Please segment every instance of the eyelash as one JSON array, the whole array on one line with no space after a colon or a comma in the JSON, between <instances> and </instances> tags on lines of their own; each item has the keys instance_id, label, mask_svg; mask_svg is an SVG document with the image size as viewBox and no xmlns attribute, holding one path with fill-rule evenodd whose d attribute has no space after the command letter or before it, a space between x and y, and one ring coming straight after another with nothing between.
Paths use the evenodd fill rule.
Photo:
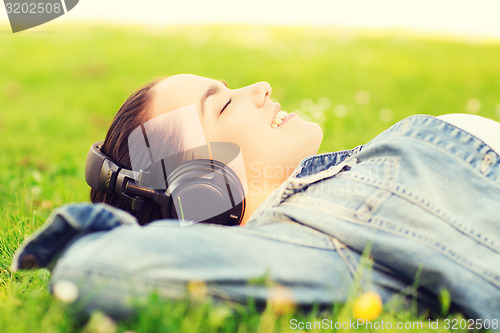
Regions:
<instances>
[{"instance_id":1,"label":"eyelash","mask_svg":"<svg viewBox=\"0 0 500 333\"><path fill-rule=\"evenodd\" d=\"M222 109L219 114L220 116L231 102L232 100L232 99L229 99L229 100Z\"/></svg>"}]
</instances>

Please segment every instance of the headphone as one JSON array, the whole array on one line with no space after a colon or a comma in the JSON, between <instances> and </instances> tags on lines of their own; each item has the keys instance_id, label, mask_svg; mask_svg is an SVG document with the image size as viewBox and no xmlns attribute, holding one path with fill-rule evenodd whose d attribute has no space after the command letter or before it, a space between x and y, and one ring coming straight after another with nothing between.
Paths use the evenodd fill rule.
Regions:
<instances>
[{"instance_id":1,"label":"headphone","mask_svg":"<svg viewBox=\"0 0 500 333\"><path fill-rule=\"evenodd\" d=\"M144 210L147 202L154 202L160 205L163 218L168 219L178 219L182 221L220 224L233 226L240 224L245 210L245 196L242 184L235 172L223 163L212 159L194 159L183 163L170 173L167 182L163 160L157 162L146 170L135 171L121 167L101 151L103 140L91 146L87 156L85 172L85 178L88 185L95 190L115 195L125 201L130 203L133 210L138 211ZM150 183L159 170L164 177L166 189L156 189ZM223 142L211 143L211 146L228 147L240 149L235 144Z\"/></svg>"}]
</instances>

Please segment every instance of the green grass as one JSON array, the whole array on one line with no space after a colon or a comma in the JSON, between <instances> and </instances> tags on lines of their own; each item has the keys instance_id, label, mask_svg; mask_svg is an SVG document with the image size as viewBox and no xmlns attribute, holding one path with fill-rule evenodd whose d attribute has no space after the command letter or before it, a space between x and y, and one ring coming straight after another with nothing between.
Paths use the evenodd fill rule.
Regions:
<instances>
[{"instance_id":1,"label":"green grass","mask_svg":"<svg viewBox=\"0 0 500 333\"><path fill-rule=\"evenodd\" d=\"M458 112L474 112L496 120L500 118L500 42L465 41L418 37L395 33L378 33L328 28L285 28L228 26L170 27L156 30L137 27L85 26L53 26L50 33L42 29L15 34L0 34L0 329L4 332L61 332L76 331L99 332L106 321L97 314L86 325L71 314L72 310L50 296L46 287L50 277L47 271L11 273L8 269L13 253L23 239L43 223L52 209L64 203L88 200L89 190L84 180L84 162L90 144L104 137L113 116L129 93L156 76L188 72L227 81L231 89L265 80L273 85L273 97L288 111L300 110L301 115L320 122L326 134L320 152L350 148L366 142L393 123L412 114L421 113L435 115ZM154 299L138 318L110 327L108 331L254 332L289 331L289 318L296 315L306 321L351 318L349 303L328 312L278 315L269 309L261 314L251 307L208 306L187 301L178 303ZM412 312L386 309L378 320L407 322L421 320L425 329L429 320ZM448 332L442 328L435 332Z\"/></svg>"}]
</instances>

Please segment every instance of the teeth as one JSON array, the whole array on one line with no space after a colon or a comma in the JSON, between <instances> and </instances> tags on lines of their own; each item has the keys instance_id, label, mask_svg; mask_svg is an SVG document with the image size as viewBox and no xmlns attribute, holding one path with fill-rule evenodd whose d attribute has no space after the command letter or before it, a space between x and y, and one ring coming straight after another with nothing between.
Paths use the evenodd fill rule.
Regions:
<instances>
[{"instance_id":1,"label":"teeth","mask_svg":"<svg viewBox=\"0 0 500 333\"><path fill-rule=\"evenodd\" d=\"M277 128L282 122L284 118L288 115L287 113L283 111L279 111L276 115L271 126L273 128Z\"/></svg>"}]
</instances>

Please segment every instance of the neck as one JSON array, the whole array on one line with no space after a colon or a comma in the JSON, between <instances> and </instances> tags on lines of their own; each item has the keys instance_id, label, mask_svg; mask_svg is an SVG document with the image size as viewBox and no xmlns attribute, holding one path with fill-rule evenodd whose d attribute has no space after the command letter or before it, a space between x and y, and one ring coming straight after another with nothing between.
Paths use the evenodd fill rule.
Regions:
<instances>
[{"instance_id":1,"label":"neck","mask_svg":"<svg viewBox=\"0 0 500 333\"><path fill-rule=\"evenodd\" d=\"M286 178L284 179L267 179L257 182L249 183L253 186L249 186L249 190L246 196L246 206L244 214L241 225L245 225L248 221L252 215L263 202L268 198L270 194L282 184Z\"/></svg>"}]
</instances>

